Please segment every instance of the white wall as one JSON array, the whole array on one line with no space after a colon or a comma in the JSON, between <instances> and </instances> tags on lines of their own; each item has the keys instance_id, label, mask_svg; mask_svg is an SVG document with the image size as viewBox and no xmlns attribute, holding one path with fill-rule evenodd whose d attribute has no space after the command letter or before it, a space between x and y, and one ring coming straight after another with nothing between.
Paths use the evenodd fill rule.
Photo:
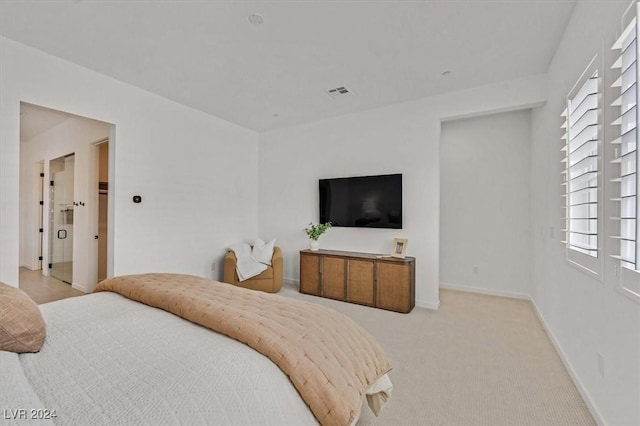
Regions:
<instances>
[{"instance_id":1,"label":"white wall","mask_svg":"<svg viewBox=\"0 0 640 426\"><path fill-rule=\"evenodd\" d=\"M262 238L277 237L285 252L285 277L298 280L298 251L309 246L302 229L311 220L317 221L317 179L323 177L400 172L405 176L404 201L405 227L402 231L331 229L320 241L325 248L388 253L392 237L408 237L408 254L417 257L417 304L437 308L439 280L440 178L439 150L441 120L526 107L548 100L548 104L532 113L531 169L533 250L532 297L547 329L598 420L607 424L640 424L640 341L640 305L617 292L612 261L607 260L604 280L600 282L566 264L558 235L560 208L559 115L566 94L596 51L612 44L626 1L579 2L546 77L539 76L472 89L261 134L258 159L258 137L255 133L0 37L0 280L17 286L19 257L19 101L24 101L116 124L112 145L115 157L114 196L114 274L154 271L186 272L206 276L220 276L209 269L212 261L222 257L226 245L256 236L259 227ZM597 372L597 354L605 359L605 375ZM130 203L134 193L145 198L140 206Z\"/></svg>"},{"instance_id":2,"label":"white wall","mask_svg":"<svg viewBox=\"0 0 640 426\"><path fill-rule=\"evenodd\" d=\"M596 53L604 52L600 69L605 81L604 122L605 142L611 137L612 109L608 107L614 97L610 87L613 76L610 70L613 56L609 49L621 31L621 17L629 1L589 2L578 2L568 26L548 71L547 105L532 111L532 201L532 228L534 239L534 257L531 295L550 335L599 423L610 425L640 425L640 304L617 291L616 262L608 256L616 250L616 241L605 237L603 258L605 269L603 279L597 280L573 267L565 261L564 246L560 243L561 193L560 181L561 113L564 109L565 97ZM613 154L611 145L603 142L604 160L604 200L614 196L613 186L609 182L613 168L609 163ZM617 216L612 202L605 202L604 225L608 235L612 235L610 216ZM598 354L604 358L604 374L598 373Z\"/></svg>"},{"instance_id":3,"label":"white wall","mask_svg":"<svg viewBox=\"0 0 640 426\"><path fill-rule=\"evenodd\" d=\"M21 101L67 112L115 124L115 134L110 137L115 173L111 182L114 200L113 207L113 273L117 275L142 272L178 272L218 278L222 276L221 267L226 245L257 236L257 198L258 135L254 132L171 101L4 38L0 38L0 280L17 287L19 258L19 115ZM133 204L131 199L136 193L144 197L141 204ZM214 262L218 270L211 271Z\"/></svg>"},{"instance_id":4,"label":"white wall","mask_svg":"<svg viewBox=\"0 0 640 426\"><path fill-rule=\"evenodd\" d=\"M530 109L466 119L443 122L440 149L441 190L440 199L440 286L445 287L515 297L529 298L530 288L530 261L531 257L529 205L529 154L531 137L530 120Z\"/></svg>"},{"instance_id":5,"label":"white wall","mask_svg":"<svg viewBox=\"0 0 640 426\"><path fill-rule=\"evenodd\" d=\"M20 195L21 212L20 217L20 265L37 270L39 238L38 228L40 209L38 204L39 196L39 163L44 162L45 183L50 179L49 161L74 152L74 196L72 201L83 202L85 206L78 206L74 209L73 240L74 277L73 286L84 291L91 291L96 282L97 241L93 238L97 233L97 176L94 162L94 143L109 137L111 127L108 123L73 117L29 140L21 141L20 162L21 166ZM48 208L44 207L43 264L53 261L49 255L49 231ZM49 187L45 184L44 199L44 206L49 206Z\"/></svg>"},{"instance_id":6,"label":"white wall","mask_svg":"<svg viewBox=\"0 0 640 426\"><path fill-rule=\"evenodd\" d=\"M436 309L439 304L439 252L440 178L439 152L441 119L461 117L488 112L495 112L532 106L544 101L544 76L536 76L528 78L491 85L348 115L290 128L266 132L260 135L260 178L259 229L264 238L277 238L285 256L284 278L296 282L299 277L299 250L308 248L309 243L302 229L311 221L318 221L318 178L393 173L403 173L403 230L333 228L320 238L321 247L334 249L375 253L390 253L393 237L409 238L407 255L416 257L416 305Z\"/></svg>"}]
</instances>

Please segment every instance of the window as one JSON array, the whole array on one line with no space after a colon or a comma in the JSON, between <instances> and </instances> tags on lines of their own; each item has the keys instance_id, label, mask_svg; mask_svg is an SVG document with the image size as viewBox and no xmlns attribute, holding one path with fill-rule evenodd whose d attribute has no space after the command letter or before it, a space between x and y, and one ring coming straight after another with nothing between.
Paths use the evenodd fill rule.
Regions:
<instances>
[{"instance_id":1,"label":"window","mask_svg":"<svg viewBox=\"0 0 640 426\"><path fill-rule=\"evenodd\" d=\"M639 276L634 272L640 270L640 251L637 244L639 236L638 217L639 204L637 167L638 163L638 135L637 131L638 113L637 103L638 97L638 73L637 60L638 56L636 8L630 11L633 17L611 49L619 53L611 68L620 75L611 86L620 96L610 105L615 108L615 116L612 123L614 139L610 141L614 145L615 158L612 163L619 164L619 172L613 181L619 184L619 196L611 199L619 204L619 216L612 218L619 223L619 234L612 237L619 240L619 254L612 256L620 261L620 274L621 284L623 288L640 296Z\"/></svg>"},{"instance_id":2,"label":"window","mask_svg":"<svg viewBox=\"0 0 640 426\"><path fill-rule=\"evenodd\" d=\"M563 114L565 121L562 126L566 131L562 138L565 142L562 149L566 155L562 161L566 164L563 173L565 223L567 259L571 262L596 275L600 275L602 262L600 234L601 202L601 177L599 148L601 137L600 81L597 68L597 57L592 62L569 94L566 108Z\"/></svg>"}]
</instances>

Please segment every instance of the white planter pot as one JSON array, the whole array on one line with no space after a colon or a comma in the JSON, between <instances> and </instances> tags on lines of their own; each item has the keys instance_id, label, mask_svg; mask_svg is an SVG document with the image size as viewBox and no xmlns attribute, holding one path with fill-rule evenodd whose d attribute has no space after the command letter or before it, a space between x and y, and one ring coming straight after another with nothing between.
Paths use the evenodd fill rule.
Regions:
<instances>
[{"instance_id":1,"label":"white planter pot","mask_svg":"<svg viewBox=\"0 0 640 426\"><path fill-rule=\"evenodd\" d=\"M310 250L313 251L318 251L319 249L319 242L316 240L310 240Z\"/></svg>"}]
</instances>

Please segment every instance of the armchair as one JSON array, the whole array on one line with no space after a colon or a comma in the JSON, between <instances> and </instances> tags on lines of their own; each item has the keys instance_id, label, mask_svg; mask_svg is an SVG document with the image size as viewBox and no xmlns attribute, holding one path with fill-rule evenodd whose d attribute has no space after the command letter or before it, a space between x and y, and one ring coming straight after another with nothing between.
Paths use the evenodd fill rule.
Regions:
<instances>
[{"instance_id":1,"label":"armchair","mask_svg":"<svg viewBox=\"0 0 640 426\"><path fill-rule=\"evenodd\" d=\"M241 287L273 293L277 292L281 289L283 281L283 256L280 248L275 246L272 260L272 265L267 267L267 269L260 274L244 281L239 281L236 269L236 263L237 259L233 251L229 251L226 256L224 262L224 282Z\"/></svg>"}]
</instances>

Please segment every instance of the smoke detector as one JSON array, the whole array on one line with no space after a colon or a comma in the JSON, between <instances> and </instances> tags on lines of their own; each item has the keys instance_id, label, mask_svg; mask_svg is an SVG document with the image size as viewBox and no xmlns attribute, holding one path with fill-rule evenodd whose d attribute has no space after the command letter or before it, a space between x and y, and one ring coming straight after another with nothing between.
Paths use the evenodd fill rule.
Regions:
<instances>
[{"instance_id":1,"label":"smoke detector","mask_svg":"<svg viewBox=\"0 0 640 426\"><path fill-rule=\"evenodd\" d=\"M257 13L251 13L248 17L248 19L251 23L255 25L259 25L263 23L265 21L264 20L263 16Z\"/></svg>"},{"instance_id":2,"label":"smoke detector","mask_svg":"<svg viewBox=\"0 0 640 426\"><path fill-rule=\"evenodd\" d=\"M330 89L326 91L327 94L334 99L336 99L344 97L353 93L343 86L335 88L331 89Z\"/></svg>"}]
</instances>

